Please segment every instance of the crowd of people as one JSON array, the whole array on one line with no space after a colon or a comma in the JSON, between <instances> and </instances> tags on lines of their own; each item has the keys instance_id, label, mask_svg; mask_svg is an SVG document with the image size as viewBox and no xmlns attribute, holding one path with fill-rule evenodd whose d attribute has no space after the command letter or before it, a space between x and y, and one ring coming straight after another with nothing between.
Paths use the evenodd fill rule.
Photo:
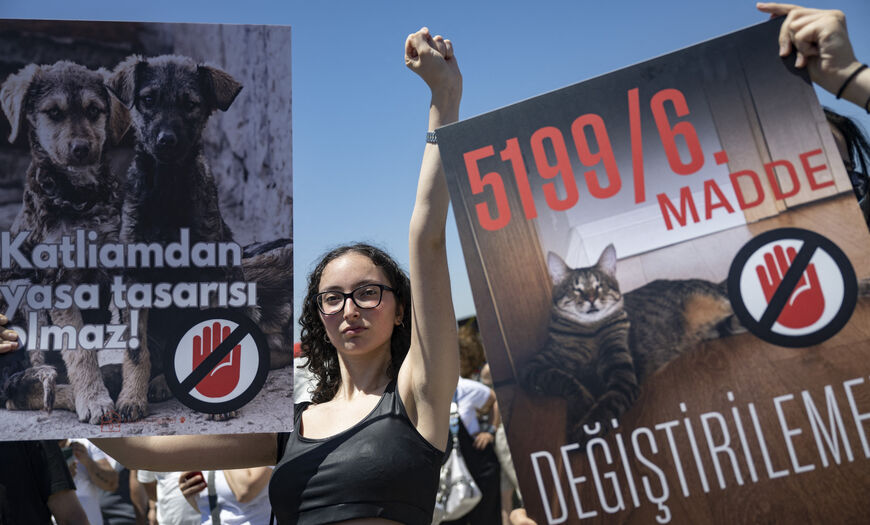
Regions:
<instances>
[{"instance_id":1,"label":"crowd of people","mask_svg":"<svg viewBox=\"0 0 870 525\"><path fill-rule=\"evenodd\" d=\"M0 496L0 520L1 524L49 523L52 516L57 524L124 525L198 525L202 524L255 525L270 523L270 507L266 488L272 471L271 467L199 472L159 472L128 470L86 439L0 443L0 459L4 468ZM16 483L7 482L14 475Z\"/></svg>"},{"instance_id":2,"label":"crowd of people","mask_svg":"<svg viewBox=\"0 0 870 525\"><path fill-rule=\"evenodd\" d=\"M451 404L455 402L459 415L458 444L483 497L468 514L450 523L470 524L531 523L522 506L488 370L473 320L458 327L453 313L444 241L448 196L435 135L429 134L423 156L409 237L410 271L407 276L389 255L366 243L343 246L326 253L310 275L302 313L301 359L309 387L298 384L293 433L146 437L85 440L0 443L0 525L23 523L81 524L268 523L272 513L279 523L333 523L365 519L368 524L431 524L441 466L449 443ZM854 57L842 13L766 3L758 5L763 12L786 17L780 37L780 55L797 54L796 66L808 68L811 78L825 89L870 111L870 71ZM429 132L457 120L463 82L450 41L423 28L406 38L405 62L430 88ZM867 139L856 126L828 115L866 218L870 218ZM0 354L17 350L16 333L3 330Z\"/></svg>"}]
</instances>

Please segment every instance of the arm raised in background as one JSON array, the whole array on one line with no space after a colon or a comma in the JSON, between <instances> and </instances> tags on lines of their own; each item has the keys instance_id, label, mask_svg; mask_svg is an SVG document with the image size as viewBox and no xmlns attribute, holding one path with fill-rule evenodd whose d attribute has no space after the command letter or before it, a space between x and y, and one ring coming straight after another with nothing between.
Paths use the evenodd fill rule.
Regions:
<instances>
[{"instance_id":1,"label":"arm raised in background","mask_svg":"<svg viewBox=\"0 0 870 525\"><path fill-rule=\"evenodd\" d=\"M426 142L420 171L415 204L410 224L409 239L410 278L412 293L412 329L410 349L399 373L399 390L411 420L423 437L441 449L445 449L449 423L449 407L458 377L459 355L456 323L452 301L445 243L445 229L449 198L438 146ZM462 79L451 42L438 35L433 37L426 27L406 37L404 63L425 81L431 92L428 127L429 131L457 120L462 90Z\"/></svg>"}]
</instances>

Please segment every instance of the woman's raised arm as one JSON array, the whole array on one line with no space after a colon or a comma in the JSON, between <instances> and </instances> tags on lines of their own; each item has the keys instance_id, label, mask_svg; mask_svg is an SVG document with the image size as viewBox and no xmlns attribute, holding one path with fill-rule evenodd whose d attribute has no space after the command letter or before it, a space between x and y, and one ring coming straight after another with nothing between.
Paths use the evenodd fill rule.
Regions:
<instances>
[{"instance_id":1,"label":"woman's raised arm","mask_svg":"<svg viewBox=\"0 0 870 525\"><path fill-rule=\"evenodd\" d=\"M449 198L438 146L427 142L424 151L409 235L410 277L412 293L412 329L410 350L399 373L399 388L410 417L424 438L442 449L446 447L449 419L449 404L457 383L459 359L456 323L452 302L445 244L445 228ZM405 45L405 64L424 80L431 90L428 131L457 120L462 90L462 80L451 42L438 35L433 37L426 27L408 36Z\"/></svg>"}]
</instances>

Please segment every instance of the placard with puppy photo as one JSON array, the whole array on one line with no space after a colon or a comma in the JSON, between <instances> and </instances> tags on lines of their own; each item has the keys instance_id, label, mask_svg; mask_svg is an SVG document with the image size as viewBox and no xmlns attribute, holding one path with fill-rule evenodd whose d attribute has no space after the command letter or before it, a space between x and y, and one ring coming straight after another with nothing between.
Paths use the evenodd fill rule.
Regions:
<instances>
[{"instance_id":1,"label":"placard with puppy photo","mask_svg":"<svg viewBox=\"0 0 870 525\"><path fill-rule=\"evenodd\" d=\"M869 453L866 436L870 407L870 233L841 155L835 136L842 118L822 111L805 70L795 68L795 56L779 57L779 18L436 130L474 296L480 330L526 511L538 523L742 523L762 504L782 522L857 522L865 519Z\"/></svg>"},{"instance_id":2,"label":"placard with puppy photo","mask_svg":"<svg viewBox=\"0 0 870 525\"><path fill-rule=\"evenodd\" d=\"M0 440L19 440L147 435L291 431L292 427L292 215L290 27L271 26L0 20L0 42L5 54L0 69L0 312L7 320L0 355Z\"/></svg>"}]
</instances>

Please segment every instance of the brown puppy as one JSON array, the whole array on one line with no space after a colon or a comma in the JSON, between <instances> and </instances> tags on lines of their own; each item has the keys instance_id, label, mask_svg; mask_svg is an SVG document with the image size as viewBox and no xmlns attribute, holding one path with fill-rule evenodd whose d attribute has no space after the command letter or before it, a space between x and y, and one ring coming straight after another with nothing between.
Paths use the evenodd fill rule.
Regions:
<instances>
[{"instance_id":1,"label":"brown puppy","mask_svg":"<svg viewBox=\"0 0 870 525\"><path fill-rule=\"evenodd\" d=\"M119 141L130 124L128 112L109 92L105 85L105 73L93 71L72 62L63 61L50 65L29 65L7 79L0 90L0 104L11 125L10 143L25 135L29 140L32 160L27 172L22 207L10 231L12 237L28 232L20 251L28 256L36 244L60 242L62 236L74 236L77 230L93 232L92 242L118 242L121 203L118 180L110 173L105 153L106 143ZM99 423L103 415L113 410L114 405L102 381L95 351L81 348L77 341L70 339L62 342L61 352L74 393L74 407L81 422ZM109 276L104 269L61 268L34 271L21 269L32 284L98 284L108 290ZM72 326L79 332L85 323L82 310L75 307L49 310L47 321L56 326ZM140 402L129 392L121 392L117 406L123 409ZM41 353L31 352L33 363L40 362ZM125 358L125 367L140 365L127 363ZM101 304L101 309L108 309L108 304Z\"/></svg>"}]
</instances>

